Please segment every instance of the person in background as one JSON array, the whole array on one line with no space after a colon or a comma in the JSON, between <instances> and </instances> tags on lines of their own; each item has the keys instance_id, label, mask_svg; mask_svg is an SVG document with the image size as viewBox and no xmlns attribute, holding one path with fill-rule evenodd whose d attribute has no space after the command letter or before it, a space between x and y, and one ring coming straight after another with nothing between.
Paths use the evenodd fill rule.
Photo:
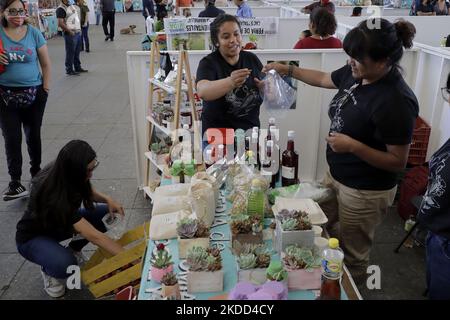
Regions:
<instances>
[{"instance_id":1,"label":"person in background","mask_svg":"<svg viewBox=\"0 0 450 320\"><path fill-rule=\"evenodd\" d=\"M175 5L175 13L176 15L180 15L180 8L190 7L194 7L194 3L193 0L176 0Z\"/></svg>"},{"instance_id":2,"label":"person in background","mask_svg":"<svg viewBox=\"0 0 450 320\"><path fill-rule=\"evenodd\" d=\"M166 0L155 0L156 10L156 15L158 19L158 13L159 13L163 16L168 16L167 5L168 1Z\"/></svg>"},{"instance_id":3,"label":"person in background","mask_svg":"<svg viewBox=\"0 0 450 320\"><path fill-rule=\"evenodd\" d=\"M142 12L145 19L146 22L147 20L147 18L150 17L153 19L155 15L153 0L142 0L142 4L143 8ZM145 24L146 32L147 34L147 24Z\"/></svg>"},{"instance_id":4,"label":"person in background","mask_svg":"<svg viewBox=\"0 0 450 320\"><path fill-rule=\"evenodd\" d=\"M115 0L101 0L102 14L102 24L105 36L105 41L114 41L115 29ZM109 32L108 29L108 23L109 25Z\"/></svg>"},{"instance_id":5,"label":"person in background","mask_svg":"<svg viewBox=\"0 0 450 320\"><path fill-rule=\"evenodd\" d=\"M228 7L229 5L227 0L216 0L215 3L216 7L220 8L223 7Z\"/></svg>"},{"instance_id":6,"label":"person in background","mask_svg":"<svg viewBox=\"0 0 450 320\"><path fill-rule=\"evenodd\" d=\"M0 125L4 140L6 155L6 162L11 180L7 189L3 194L3 200L7 201L27 196L29 191L21 184L22 166L22 125L24 130L31 165L30 173L33 178L40 170L41 160L41 126L51 82L51 64L45 39L40 31L26 23L26 11L24 2L17 0L1 0L0 5L1 21L0 36L5 52L0 54L0 63L6 70L0 74Z\"/></svg>"},{"instance_id":7,"label":"person in background","mask_svg":"<svg viewBox=\"0 0 450 320\"><path fill-rule=\"evenodd\" d=\"M312 36L312 34L310 30L308 29L303 31L302 31L300 35L299 40L302 40Z\"/></svg>"},{"instance_id":8,"label":"person in background","mask_svg":"<svg viewBox=\"0 0 450 320\"><path fill-rule=\"evenodd\" d=\"M95 0L94 5L94 10L96 18L96 25L98 26L100 24L101 14L101 0Z\"/></svg>"},{"instance_id":9,"label":"person in background","mask_svg":"<svg viewBox=\"0 0 450 320\"><path fill-rule=\"evenodd\" d=\"M422 0L418 6L416 7L417 15L420 16L433 16L437 14L434 12L434 8L430 0Z\"/></svg>"},{"instance_id":10,"label":"person in background","mask_svg":"<svg viewBox=\"0 0 450 320\"><path fill-rule=\"evenodd\" d=\"M247 3L246 0L233 0L235 5L238 7L236 14L237 17L244 18L251 18L254 16L250 7Z\"/></svg>"},{"instance_id":11,"label":"person in background","mask_svg":"<svg viewBox=\"0 0 450 320\"><path fill-rule=\"evenodd\" d=\"M183 16L187 18L191 17L192 15L191 10L188 8L183 8Z\"/></svg>"},{"instance_id":12,"label":"person in background","mask_svg":"<svg viewBox=\"0 0 450 320\"><path fill-rule=\"evenodd\" d=\"M254 53L242 50L242 37L240 24L236 16L224 14L217 17L211 24L210 31L212 44L215 50L200 61L197 71L196 82L197 93L203 101L202 124L202 135L210 128L228 128L248 130L253 127L260 127L259 114L262 101L257 82L261 77L262 64Z\"/></svg>"},{"instance_id":13,"label":"person in background","mask_svg":"<svg viewBox=\"0 0 450 320\"><path fill-rule=\"evenodd\" d=\"M155 24L155 32L159 32L164 30L164 18L167 18L168 16L168 12L166 11L161 11L157 13L157 20Z\"/></svg>"},{"instance_id":14,"label":"person in background","mask_svg":"<svg viewBox=\"0 0 450 320\"><path fill-rule=\"evenodd\" d=\"M61 0L61 4L56 10L56 15L58 19L58 26L63 30L66 54L65 63L66 75L78 75L84 72L88 72L88 70L83 69L81 66L80 56L81 44L81 27L80 16L78 13L79 7L71 4L73 0Z\"/></svg>"},{"instance_id":15,"label":"person in background","mask_svg":"<svg viewBox=\"0 0 450 320\"><path fill-rule=\"evenodd\" d=\"M439 0L435 2L434 7L434 11L436 15L450 15L450 3L445 0Z\"/></svg>"},{"instance_id":16,"label":"person in background","mask_svg":"<svg viewBox=\"0 0 450 320\"><path fill-rule=\"evenodd\" d=\"M322 8L318 8L313 11L310 15L310 21L309 26L312 34L311 37L298 41L294 47L294 49L312 49L335 48L342 48L342 44L340 40L334 37L333 36L337 28L337 24L335 16L326 9Z\"/></svg>"},{"instance_id":17,"label":"person in background","mask_svg":"<svg viewBox=\"0 0 450 320\"><path fill-rule=\"evenodd\" d=\"M334 14L335 12L335 5L329 0L319 0L321 1L314 2L311 4L307 6L302 9L301 10L302 13L309 14L313 12L316 8L326 8L329 12Z\"/></svg>"},{"instance_id":18,"label":"person in background","mask_svg":"<svg viewBox=\"0 0 450 320\"><path fill-rule=\"evenodd\" d=\"M89 37L88 33L89 29L89 9L87 5L86 0L77 0L77 4L80 9L80 20L82 36L81 37L81 51L85 51L83 50L86 49L86 52L90 52Z\"/></svg>"},{"instance_id":19,"label":"person in background","mask_svg":"<svg viewBox=\"0 0 450 320\"><path fill-rule=\"evenodd\" d=\"M205 0L205 10L204 10L199 13L199 17L203 17L214 18L221 14L225 14L225 11L216 7L216 1L214 0Z\"/></svg>"},{"instance_id":20,"label":"person in background","mask_svg":"<svg viewBox=\"0 0 450 320\"><path fill-rule=\"evenodd\" d=\"M441 148L434 153L429 162L429 168L428 187L419 210L417 218L420 225L429 230L426 243L427 284L429 299L450 300L450 192L450 139L448 139ZM444 100L450 105L450 72L447 78L446 86L440 89Z\"/></svg>"},{"instance_id":21,"label":"person in background","mask_svg":"<svg viewBox=\"0 0 450 320\"><path fill-rule=\"evenodd\" d=\"M354 7L352 13L351 17L360 17L362 14L362 7L361 7L357 6L359 7Z\"/></svg>"},{"instance_id":22,"label":"person in background","mask_svg":"<svg viewBox=\"0 0 450 320\"><path fill-rule=\"evenodd\" d=\"M399 63L403 55L403 48L411 48L416 30L410 22L399 20L393 24L386 19L374 18L361 22L346 35L342 46L349 57L348 64L331 73L278 64L268 64L262 72L274 69L282 75L288 75L313 86L339 90L331 102L328 112L331 123L328 137L326 154L329 169L322 183L336 192L334 198L320 205L330 220L326 227L331 237L338 238L345 255L345 263L356 283L363 286L366 282L367 270L376 227L381 221L395 197L398 182L397 174L403 170L407 162L413 131L419 108L417 99L414 93L406 83L400 71ZM380 28L371 28L376 24Z\"/></svg>"},{"instance_id":23,"label":"person in background","mask_svg":"<svg viewBox=\"0 0 450 320\"><path fill-rule=\"evenodd\" d=\"M65 294L65 284L57 279L65 279L69 276L67 267L82 264L85 259L81 251L90 241L112 255L125 251L123 247L104 234L107 230L102 220L107 213L113 215L118 214L124 216L124 211L122 205L110 197L95 190L91 183L92 173L99 164L96 158L96 154L89 144L80 140L73 140L66 144L59 152L56 160L49 164L33 179L33 183L30 200L22 218L17 224L16 231L16 241L18 252L27 260L39 265L44 282L44 289L48 295L55 298L60 297ZM59 243L68 239L72 239L66 248ZM79 234L82 238L76 239Z\"/></svg>"}]
</instances>

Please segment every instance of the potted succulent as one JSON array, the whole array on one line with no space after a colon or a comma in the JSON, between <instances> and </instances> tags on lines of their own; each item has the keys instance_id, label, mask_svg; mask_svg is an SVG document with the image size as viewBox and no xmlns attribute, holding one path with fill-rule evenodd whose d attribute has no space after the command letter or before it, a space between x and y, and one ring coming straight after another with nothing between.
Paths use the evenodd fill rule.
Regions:
<instances>
[{"instance_id":1,"label":"potted succulent","mask_svg":"<svg viewBox=\"0 0 450 320\"><path fill-rule=\"evenodd\" d=\"M314 254L312 250L294 245L286 247L285 251L282 255L284 265L288 273L288 288L292 290L305 290L320 289L321 283L321 257Z\"/></svg>"},{"instance_id":2,"label":"potted succulent","mask_svg":"<svg viewBox=\"0 0 450 320\"><path fill-rule=\"evenodd\" d=\"M236 240L240 243L247 243L258 244L263 243L262 223L260 216L251 216L244 214L236 214L238 215L233 215L230 223L231 233L231 239L233 247Z\"/></svg>"},{"instance_id":3,"label":"potted succulent","mask_svg":"<svg viewBox=\"0 0 450 320\"><path fill-rule=\"evenodd\" d=\"M250 282L254 284L262 284L267 281L266 270L270 263L271 259L271 255L264 244L250 244L246 243L242 244L237 241L235 242L231 250L236 259L237 264L238 280L239 282L244 281Z\"/></svg>"},{"instance_id":4,"label":"potted succulent","mask_svg":"<svg viewBox=\"0 0 450 320\"><path fill-rule=\"evenodd\" d=\"M284 251L287 246L296 244L302 247L313 248L314 244L314 232L312 229L312 225L307 213L300 211L283 209L278 213L277 217L275 233L274 233L276 251L280 252Z\"/></svg>"},{"instance_id":5,"label":"potted succulent","mask_svg":"<svg viewBox=\"0 0 450 320\"><path fill-rule=\"evenodd\" d=\"M264 286L270 287L270 290L274 292L278 300L287 300L288 293L288 289L287 284L288 275L287 271L283 268L282 261L272 260L269 265L266 271L266 274L268 281Z\"/></svg>"},{"instance_id":6,"label":"potted succulent","mask_svg":"<svg viewBox=\"0 0 450 320\"><path fill-rule=\"evenodd\" d=\"M157 143L152 143L150 148L151 152L151 156L154 161L157 161L157 157L158 155L161 151L161 147L160 143L156 142Z\"/></svg>"},{"instance_id":7,"label":"potted succulent","mask_svg":"<svg viewBox=\"0 0 450 320\"><path fill-rule=\"evenodd\" d=\"M201 247L207 249L209 246L210 239L209 237L210 233L209 229L203 221L198 219L192 219L187 217L181 219L177 224L178 243L179 255L179 259L185 259L188 251L194 247Z\"/></svg>"},{"instance_id":8,"label":"potted succulent","mask_svg":"<svg viewBox=\"0 0 450 320\"><path fill-rule=\"evenodd\" d=\"M159 283L161 282L162 278L165 274L173 271L173 262L171 261L172 257L169 253L165 248L164 244L161 243L156 246L156 253L152 251L152 255L150 261L152 266L151 271L151 279Z\"/></svg>"},{"instance_id":9,"label":"potted succulent","mask_svg":"<svg viewBox=\"0 0 450 320\"><path fill-rule=\"evenodd\" d=\"M172 178L172 182L173 184L180 183L184 183L183 164L181 160L176 160L172 163L172 167L170 169L170 174Z\"/></svg>"},{"instance_id":10,"label":"potted succulent","mask_svg":"<svg viewBox=\"0 0 450 320\"><path fill-rule=\"evenodd\" d=\"M193 247L188 251L186 263L189 268L187 276L188 288L188 292L200 293L203 292L219 292L223 291L223 284L224 272L222 268L222 261L219 248L211 248Z\"/></svg>"},{"instance_id":11,"label":"potted succulent","mask_svg":"<svg viewBox=\"0 0 450 320\"><path fill-rule=\"evenodd\" d=\"M162 285L162 293L161 291L162 296L169 299L180 300L181 300L181 296L178 282L176 274L172 272L169 272L164 275L161 281Z\"/></svg>"}]
</instances>

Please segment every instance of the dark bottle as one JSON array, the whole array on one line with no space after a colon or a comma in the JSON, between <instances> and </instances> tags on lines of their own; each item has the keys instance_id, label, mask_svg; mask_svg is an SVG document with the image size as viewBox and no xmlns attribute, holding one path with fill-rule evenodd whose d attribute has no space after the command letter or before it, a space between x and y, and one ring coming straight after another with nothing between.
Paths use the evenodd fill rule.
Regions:
<instances>
[{"instance_id":1,"label":"dark bottle","mask_svg":"<svg viewBox=\"0 0 450 320\"><path fill-rule=\"evenodd\" d=\"M267 135L266 140L273 140L272 135L271 128L274 127L275 129L275 118L271 117L270 119L269 117L269 122Z\"/></svg>"},{"instance_id":2,"label":"dark bottle","mask_svg":"<svg viewBox=\"0 0 450 320\"><path fill-rule=\"evenodd\" d=\"M320 291L320 295L318 299L319 300L341 300L341 294L340 279L330 279L324 276L322 276L322 281Z\"/></svg>"},{"instance_id":3,"label":"dark bottle","mask_svg":"<svg viewBox=\"0 0 450 320\"><path fill-rule=\"evenodd\" d=\"M299 183L298 182L298 162L299 158L298 153L294 150L294 145L295 131L288 131L288 136L287 149L283 152L282 157L282 185L283 187Z\"/></svg>"},{"instance_id":4,"label":"dark bottle","mask_svg":"<svg viewBox=\"0 0 450 320\"><path fill-rule=\"evenodd\" d=\"M275 188L276 182L276 173L274 172L275 168L274 160L272 158L273 152L273 148L274 144L272 140L270 140L266 142L266 156L264 160L263 162L262 160L262 169L263 175L269 183L271 188Z\"/></svg>"},{"instance_id":5,"label":"dark bottle","mask_svg":"<svg viewBox=\"0 0 450 320\"><path fill-rule=\"evenodd\" d=\"M280 180L281 168L281 150L279 144L279 140L277 137L277 131L276 127L273 125L269 128L271 140L274 141L273 148L272 147L274 169L276 172L274 179L275 179L275 184L277 185L278 184Z\"/></svg>"}]
</instances>

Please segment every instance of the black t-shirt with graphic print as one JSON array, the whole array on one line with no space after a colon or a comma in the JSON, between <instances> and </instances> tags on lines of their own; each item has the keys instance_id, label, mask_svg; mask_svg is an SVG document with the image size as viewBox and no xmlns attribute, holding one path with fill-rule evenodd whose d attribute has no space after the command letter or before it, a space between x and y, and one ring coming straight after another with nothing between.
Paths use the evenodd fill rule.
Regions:
<instances>
[{"instance_id":1,"label":"black t-shirt with graphic print","mask_svg":"<svg viewBox=\"0 0 450 320\"><path fill-rule=\"evenodd\" d=\"M226 62L218 50L211 53L200 61L197 71L196 81L205 80L213 81L227 78L233 71L246 68L251 69L251 74L243 85L222 97L216 100L203 102L202 123L202 134L209 128L229 128L246 130L255 126L260 126L259 115L259 111L262 100L255 82L254 77L261 79L261 72L263 65L255 54L247 51L241 51L238 63L233 66Z\"/></svg>"},{"instance_id":2,"label":"black t-shirt with graphic print","mask_svg":"<svg viewBox=\"0 0 450 320\"><path fill-rule=\"evenodd\" d=\"M332 81L339 90L331 102L329 109L329 116L331 120L330 132L339 132L347 135L375 149L382 151L387 151L386 145L405 145L411 142L412 134L419 109L416 97L404 80L397 68L393 68L386 76L371 84L362 85L360 80L355 80L352 76L351 67L347 65L331 73ZM327 144L327 158L331 174L337 181L351 188L366 190L387 190L393 188L397 182L397 174L377 168L364 161L352 153L335 153Z\"/></svg>"},{"instance_id":3,"label":"black t-shirt with graphic print","mask_svg":"<svg viewBox=\"0 0 450 320\"><path fill-rule=\"evenodd\" d=\"M421 205L418 216L418 221L428 229L434 233L444 237L450 240L450 138L432 157L429 162L429 168L428 187Z\"/></svg>"}]
</instances>

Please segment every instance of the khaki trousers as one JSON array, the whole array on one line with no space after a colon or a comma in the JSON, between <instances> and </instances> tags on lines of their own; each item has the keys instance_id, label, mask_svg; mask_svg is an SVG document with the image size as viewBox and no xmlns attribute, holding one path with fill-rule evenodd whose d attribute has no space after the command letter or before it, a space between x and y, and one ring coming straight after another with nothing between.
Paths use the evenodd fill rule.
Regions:
<instances>
[{"instance_id":1,"label":"khaki trousers","mask_svg":"<svg viewBox=\"0 0 450 320\"><path fill-rule=\"evenodd\" d=\"M345 263L357 284L361 284L365 281L367 274L367 268L369 264L369 256L373 241L376 226L380 223L387 212L387 208L392 205L396 192L397 187L387 190L360 190L347 187L334 179L328 171L322 183L326 186L332 189L335 193L334 197L321 205L321 207L329 219L326 228L331 237L338 238L345 255Z\"/></svg>"}]
</instances>

